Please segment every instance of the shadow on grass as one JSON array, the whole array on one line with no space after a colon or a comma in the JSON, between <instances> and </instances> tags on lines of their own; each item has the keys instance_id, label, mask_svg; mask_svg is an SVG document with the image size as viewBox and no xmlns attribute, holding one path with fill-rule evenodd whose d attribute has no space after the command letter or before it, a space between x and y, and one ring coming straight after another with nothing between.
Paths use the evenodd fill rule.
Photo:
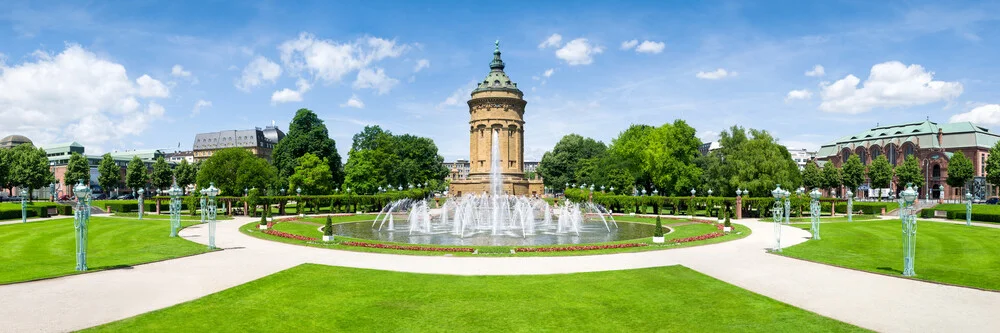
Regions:
<instances>
[{"instance_id":1,"label":"shadow on grass","mask_svg":"<svg viewBox=\"0 0 1000 333\"><path fill-rule=\"evenodd\" d=\"M878 270L890 272L898 274L902 274L902 271L889 267L877 267L876 269Z\"/></svg>"},{"instance_id":2,"label":"shadow on grass","mask_svg":"<svg viewBox=\"0 0 1000 333\"><path fill-rule=\"evenodd\" d=\"M110 265L108 266L90 267L90 269L95 270L124 270L128 269L128 270L133 269L135 268L131 265Z\"/></svg>"}]
</instances>

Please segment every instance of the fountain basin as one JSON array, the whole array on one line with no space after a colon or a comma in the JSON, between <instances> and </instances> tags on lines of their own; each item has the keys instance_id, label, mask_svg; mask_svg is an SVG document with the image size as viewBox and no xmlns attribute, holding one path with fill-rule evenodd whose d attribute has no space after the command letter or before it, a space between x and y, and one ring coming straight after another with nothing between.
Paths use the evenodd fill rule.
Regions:
<instances>
[{"instance_id":1,"label":"fountain basin","mask_svg":"<svg viewBox=\"0 0 1000 333\"><path fill-rule=\"evenodd\" d=\"M537 227L533 235L522 235L516 231L504 231L497 235L493 235L492 230L474 230L466 232L461 236L453 234L451 226L432 224L430 232L411 233L408 223L404 218L395 223L395 230L372 228L372 222L357 222L334 224L333 229L335 235L362 239L411 244L479 246L526 246L587 244L645 238L653 235L655 225L640 223L618 222L618 227L609 231L604 223L589 222L581 224L580 232L558 233L554 224L551 228Z\"/></svg>"}]
</instances>

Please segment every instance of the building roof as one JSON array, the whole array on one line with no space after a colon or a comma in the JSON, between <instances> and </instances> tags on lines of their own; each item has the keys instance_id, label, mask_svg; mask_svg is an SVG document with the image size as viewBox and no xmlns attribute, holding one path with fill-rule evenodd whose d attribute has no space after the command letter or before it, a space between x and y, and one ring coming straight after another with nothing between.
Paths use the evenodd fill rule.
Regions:
<instances>
[{"instance_id":1,"label":"building roof","mask_svg":"<svg viewBox=\"0 0 1000 333\"><path fill-rule=\"evenodd\" d=\"M508 91L515 92L520 95L524 94L517 88L517 84L510 79L504 71L505 66L501 58L501 53L499 49L499 41L497 41L493 59L490 64L491 71L487 75L485 79L477 85L477 88L473 90L473 94L482 91Z\"/></svg>"},{"instance_id":2,"label":"building roof","mask_svg":"<svg viewBox=\"0 0 1000 333\"><path fill-rule=\"evenodd\" d=\"M823 157L837 155L844 147L877 145L884 146L890 144L900 145L905 142L912 142L923 148L938 148L947 149L973 147L990 148L1000 140L1000 135L991 132L986 128L977 126L970 122L964 122L940 124L927 120L920 122L876 127L856 134L843 137L822 146L816 156ZM940 141L937 136L939 132L943 134Z\"/></svg>"},{"instance_id":3,"label":"building roof","mask_svg":"<svg viewBox=\"0 0 1000 333\"><path fill-rule=\"evenodd\" d=\"M10 135L0 139L0 146L7 147L12 147L17 145L26 143L28 144L32 144L31 140L24 136L14 134L16 135Z\"/></svg>"},{"instance_id":4,"label":"building roof","mask_svg":"<svg viewBox=\"0 0 1000 333\"><path fill-rule=\"evenodd\" d=\"M74 142L69 142L50 144L41 147L50 153L54 152L69 151L77 151L75 150L83 151L84 147L83 145L77 142L73 141ZM76 147L78 149L72 149Z\"/></svg>"},{"instance_id":5,"label":"building roof","mask_svg":"<svg viewBox=\"0 0 1000 333\"><path fill-rule=\"evenodd\" d=\"M263 131L265 138L275 144L285 137L285 133L272 123L272 126L266 126Z\"/></svg>"},{"instance_id":6,"label":"building roof","mask_svg":"<svg viewBox=\"0 0 1000 333\"><path fill-rule=\"evenodd\" d=\"M215 132L197 134L193 145L193 150L205 150L235 147L255 147L267 145L269 147L275 143L266 139L264 131L259 128L246 130L230 130Z\"/></svg>"}]
</instances>

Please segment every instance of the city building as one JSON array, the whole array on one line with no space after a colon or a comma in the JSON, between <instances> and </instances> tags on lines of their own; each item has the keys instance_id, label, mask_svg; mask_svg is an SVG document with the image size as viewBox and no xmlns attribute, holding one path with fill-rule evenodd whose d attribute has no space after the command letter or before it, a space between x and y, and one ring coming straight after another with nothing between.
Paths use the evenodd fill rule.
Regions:
<instances>
[{"instance_id":1,"label":"city building","mask_svg":"<svg viewBox=\"0 0 1000 333\"><path fill-rule=\"evenodd\" d=\"M468 102L470 117L470 168L468 176L464 179L451 181L450 194L455 195L490 192L490 172L495 167L500 167L499 173L503 179L502 192L515 195L544 195L544 187L541 180L529 180L525 178L524 165L524 115L526 102L523 98L523 93L504 71L505 67L497 44L490 66L490 71L482 82L474 89ZM493 156L493 151L497 152L499 156Z\"/></svg>"},{"instance_id":2,"label":"city building","mask_svg":"<svg viewBox=\"0 0 1000 333\"><path fill-rule=\"evenodd\" d=\"M177 151L172 153L167 153L163 156L167 161L175 164L179 164L183 160L185 160L189 163L195 163L194 155L193 151Z\"/></svg>"},{"instance_id":3,"label":"city building","mask_svg":"<svg viewBox=\"0 0 1000 333\"><path fill-rule=\"evenodd\" d=\"M525 173L537 173L538 166L540 165L540 162L536 161L525 161L524 164L523 168Z\"/></svg>"},{"instance_id":4,"label":"city building","mask_svg":"<svg viewBox=\"0 0 1000 333\"><path fill-rule=\"evenodd\" d=\"M213 155L215 151L220 149L238 147L247 149L256 156L270 161L273 150L276 145L285 135L280 129L272 125L264 129L258 128L246 130L230 130L207 133L200 133L196 135L193 145L193 156L195 161L202 161L207 159Z\"/></svg>"},{"instance_id":5,"label":"city building","mask_svg":"<svg viewBox=\"0 0 1000 333\"><path fill-rule=\"evenodd\" d=\"M787 149L791 155L791 158L795 161L798 166L800 171L804 170L805 165L809 162L815 159L817 152L811 152L806 149L787 148Z\"/></svg>"},{"instance_id":6,"label":"city building","mask_svg":"<svg viewBox=\"0 0 1000 333\"><path fill-rule=\"evenodd\" d=\"M706 156L711 152L721 148L721 146L718 141L714 141L710 142L707 142L700 145L698 149L702 156Z\"/></svg>"},{"instance_id":7,"label":"city building","mask_svg":"<svg viewBox=\"0 0 1000 333\"><path fill-rule=\"evenodd\" d=\"M65 184L65 176L69 160L73 153L78 153L86 158L90 167L90 184L96 193L114 194L131 192L131 190L119 188L111 189L101 189L98 180L100 175L98 167L104 155L85 155L85 147L77 142L72 142L42 146L48 156L50 168L58 184L64 184ZM109 153L119 168L123 187L127 165L136 155L146 166L150 171L156 159L165 155L158 150L130 150L132 151L113 152ZM63 185L57 191L57 195L70 194ZM44 191L40 197L47 198L49 191Z\"/></svg>"},{"instance_id":8,"label":"city building","mask_svg":"<svg viewBox=\"0 0 1000 333\"><path fill-rule=\"evenodd\" d=\"M843 137L821 147L816 158L823 166L830 164L840 168L851 155L857 155L864 165L869 165L874 158L884 155L893 166L901 165L905 158L912 155L916 157L925 176L925 185L919 189L920 197L926 199L948 199L959 198L967 188L973 195L975 200L983 200L997 192L985 180L986 172L985 165L991 148L1000 140L1000 136L970 122L939 124L928 121L877 127L855 134ZM961 152L972 161L974 168L974 177L965 188L953 188L946 184L948 163L956 151ZM867 183L856 189L851 190L868 196L876 195ZM899 184L898 178L893 180L890 186L892 192L897 193L907 184ZM840 194L845 189L839 189Z\"/></svg>"},{"instance_id":9,"label":"city building","mask_svg":"<svg viewBox=\"0 0 1000 333\"><path fill-rule=\"evenodd\" d=\"M0 148L12 148L15 146L22 144L32 144L32 141L26 137L21 135L10 135L0 139Z\"/></svg>"},{"instance_id":10,"label":"city building","mask_svg":"<svg viewBox=\"0 0 1000 333\"><path fill-rule=\"evenodd\" d=\"M470 169L470 161L462 159L459 159L454 162L444 162L443 164L449 171L449 180L462 180L467 179Z\"/></svg>"}]
</instances>

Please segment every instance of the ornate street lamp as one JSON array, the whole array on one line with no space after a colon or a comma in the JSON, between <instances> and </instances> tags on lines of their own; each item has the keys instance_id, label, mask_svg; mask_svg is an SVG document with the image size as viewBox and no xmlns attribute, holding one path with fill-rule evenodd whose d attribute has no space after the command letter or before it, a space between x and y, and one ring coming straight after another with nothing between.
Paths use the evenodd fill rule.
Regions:
<instances>
[{"instance_id":1,"label":"ornate street lamp","mask_svg":"<svg viewBox=\"0 0 1000 333\"><path fill-rule=\"evenodd\" d=\"M220 192L219 188L214 187L214 182L210 182L210 187L201 191L203 195L207 196L207 213L206 211L209 227L209 249L216 249L215 242L216 220L217 212L216 201L216 197Z\"/></svg>"},{"instance_id":2,"label":"ornate street lamp","mask_svg":"<svg viewBox=\"0 0 1000 333\"><path fill-rule=\"evenodd\" d=\"M713 192L712 189L709 189L708 188L707 193L710 198Z\"/></svg>"},{"instance_id":3,"label":"ornate street lamp","mask_svg":"<svg viewBox=\"0 0 1000 333\"><path fill-rule=\"evenodd\" d=\"M783 190L784 208L784 224L789 224L790 220L790 192L787 190Z\"/></svg>"},{"instance_id":4,"label":"ornate street lamp","mask_svg":"<svg viewBox=\"0 0 1000 333\"><path fill-rule=\"evenodd\" d=\"M771 193L775 201L772 209L772 213L774 228L775 245L773 249L774 252L781 252L781 223L783 216L783 208L782 197L784 193L779 184Z\"/></svg>"},{"instance_id":5,"label":"ornate street lamp","mask_svg":"<svg viewBox=\"0 0 1000 333\"><path fill-rule=\"evenodd\" d=\"M82 180L72 189L77 199L74 222L76 234L76 271L87 271L87 240L88 226L90 215L90 198L91 190L88 185L84 185L84 181Z\"/></svg>"},{"instance_id":6,"label":"ornate street lamp","mask_svg":"<svg viewBox=\"0 0 1000 333\"><path fill-rule=\"evenodd\" d=\"M972 203L972 194L967 191L965 195L966 205L966 214L967 226L971 226Z\"/></svg>"},{"instance_id":7,"label":"ornate street lamp","mask_svg":"<svg viewBox=\"0 0 1000 333\"><path fill-rule=\"evenodd\" d=\"M200 196L201 218L201 223L206 223L207 214L206 207L206 200L205 191L203 188L200 192L201 196Z\"/></svg>"},{"instance_id":8,"label":"ornate street lamp","mask_svg":"<svg viewBox=\"0 0 1000 333\"><path fill-rule=\"evenodd\" d=\"M138 191L138 219L141 220L143 219L144 209L144 196L145 190L140 188Z\"/></svg>"},{"instance_id":9,"label":"ornate street lamp","mask_svg":"<svg viewBox=\"0 0 1000 333\"><path fill-rule=\"evenodd\" d=\"M738 188L736 191L736 195L737 197L741 197L742 196L742 192L741 189Z\"/></svg>"},{"instance_id":10,"label":"ornate street lamp","mask_svg":"<svg viewBox=\"0 0 1000 333\"><path fill-rule=\"evenodd\" d=\"M55 183L51 183L49 187L50 191L50 198L52 202L53 202L57 201L56 194L56 188L57 184Z\"/></svg>"},{"instance_id":11,"label":"ornate street lamp","mask_svg":"<svg viewBox=\"0 0 1000 333\"><path fill-rule=\"evenodd\" d=\"M24 188L23 187L19 189L19 193L21 197L22 219L22 223L26 223L27 215L27 203L28 191Z\"/></svg>"},{"instance_id":12,"label":"ornate street lamp","mask_svg":"<svg viewBox=\"0 0 1000 333\"><path fill-rule=\"evenodd\" d=\"M692 188L690 192L692 197L694 197L696 193L696 190Z\"/></svg>"},{"instance_id":13,"label":"ornate street lamp","mask_svg":"<svg viewBox=\"0 0 1000 333\"><path fill-rule=\"evenodd\" d=\"M603 185L599 188L601 188L601 192L604 193L605 189L605 186Z\"/></svg>"},{"instance_id":14,"label":"ornate street lamp","mask_svg":"<svg viewBox=\"0 0 1000 333\"><path fill-rule=\"evenodd\" d=\"M612 185L609 189L612 194L614 193L614 188Z\"/></svg>"},{"instance_id":15,"label":"ornate street lamp","mask_svg":"<svg viewBox=\"0 0 1000 333\"><path fill-rule=\"evenodd\" d=\"M284 196L286 194L286 190L283 186L280 190L282 196Z\"/></svg>"},{"instance_id":16,"label":"ornate street lamp","mask_svg":"<svg viewBox=\"0 0 1000 333\"><path fill-rule=\"evenodd\" d=\"M302 189L299 187L297 187L296 190L296 194L299 196L301 196Z\"/></svg>"},{"instance_id":17,"label":"ornate street lamp","mask_svg":"<svg viewBox=\"0 0 1000 333\"><path fill-rule=\"evenodd\" d=\"M814 188L809 194L811 198L810 206L810 210L812 226L811 230L812 232L812 237L815 241L820 239L820 205L819 201L821 194L818 190Z\"/></svg>"},{"instance_id":18,"label":"ornate street lamp","mask_svg":"<svg viewBox=\"0 0 1000 333\"><path fill-rule=\"evenodd\" d=\"M851 190L847 190L846 194L848 202L847 204L847 208L848 222L852 222L853 220L853 198L854 194Z\"/></svg>"},{"instance_id":19,"label":"ornate street lamp","mask_svg":"<svg viewBox=\"0 0 1000 333\"><path fill-rule=\"evenodd\" d=\"M170 218L171 226L170 237L176 237L178 230L180 227L180 219L181 201L180 197L183 193L183 190L178 187L175 180L167 193L171 197L170 206Z\"/></svg>"},{"instance_id":20,"label":"ornate street lamp","mask_svg":"<svg viewBox=\"0 0 1000 333\"><path fill-rule=\"evenodd\" d=\"M915 237L917 229L914 203L918 194L909 184L907 189L900 194L904 203L902 217L903 244L904 250L904 263L903 276L915 276L914 266L915 256Z\"/></svg>"},{"instance_id":21,"label":"ornate street lamp","mask_svg":"<svg viewBox=\"0 0 1000 333\"><path fill-rule=\"evenodd\" d=\"M659 193L657 189L654 188L652 193L654 197L655 196L658 196L658 192Z\"/></svg>"},{"instance_id":22,"label":"ornate street lamp","mask_svg":"<svg viewBox=\"0 0 1000 333\"><path fill-rule=\"evenodd\" d=\"M644 187L641 191L642 196L645 196L646 194L646 190Z\"/></svg>"},{"instance_id":23,"label":"ornate street lamp","mask_svg":"<svg viewBox=\"0 0 1000 333\"><path fill-rule=\"evenodd\" d=\"M399 185L397 189L398 191L402 191L403 188L402 185Z\"/></svg>"}]
</instances>

